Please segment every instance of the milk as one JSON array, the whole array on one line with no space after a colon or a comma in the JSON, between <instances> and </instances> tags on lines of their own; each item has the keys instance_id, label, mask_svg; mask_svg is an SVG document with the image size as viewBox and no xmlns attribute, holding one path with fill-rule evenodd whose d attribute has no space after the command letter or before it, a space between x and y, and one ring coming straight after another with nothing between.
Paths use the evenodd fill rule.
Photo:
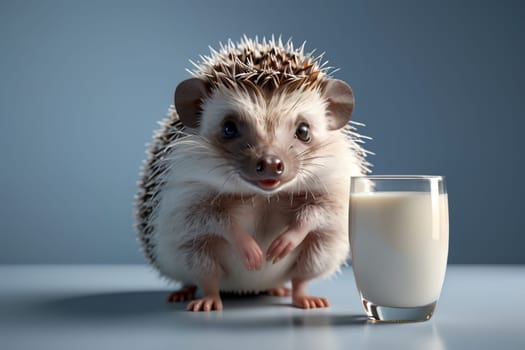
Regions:
<instances>
[{"instance_id":1,"label":"milk","mask_svg":"<svg viewBox=\"0 0 525 350\"><path fill-rule=\"evenodd\" d=\"M353 270L357 284L363 298L377 305L395 307L416 307L430 304L438 300L445 274L448 251L448 204L447 195L434 192L367 192L352 194L350 201L350 238Z\"/></svg>"}]
</instances>

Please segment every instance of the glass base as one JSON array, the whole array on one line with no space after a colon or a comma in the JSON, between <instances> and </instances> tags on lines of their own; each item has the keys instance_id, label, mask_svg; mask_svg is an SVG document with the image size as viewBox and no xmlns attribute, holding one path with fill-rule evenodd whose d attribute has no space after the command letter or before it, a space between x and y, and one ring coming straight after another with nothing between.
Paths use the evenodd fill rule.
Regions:
<instances>
[{"instance_id":1,"label":"glass base","mask_svg":"<svg viewBox=\"0 0 525 350\"><path fill-rule=\"evenodd\" d=\"M437 301L424 306L416 307L390 307L377 305L363 298L362 299L363 305L368 317L368 320L372 322L398 323L409 322L419 322L428 320L432 317Z\"/></svg>"}]
</instances>

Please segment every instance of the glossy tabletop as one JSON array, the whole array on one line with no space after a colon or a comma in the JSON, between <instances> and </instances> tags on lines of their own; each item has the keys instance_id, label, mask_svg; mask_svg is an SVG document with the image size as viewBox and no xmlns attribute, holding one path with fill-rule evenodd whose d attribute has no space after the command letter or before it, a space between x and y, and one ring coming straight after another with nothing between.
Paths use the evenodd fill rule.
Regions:
<instances>
[{"instance_id":1,"label":"glossy tabletop","mask_svg":"<svg viewBox=\"0 0 525 350\"><path fill-rule=\"evenodd\" d=\"M0 349L140 349L293 349L525 349L525 324L523 317L525 310L525 266L448 265L444 287L434 315L430 321L407 324L371 324L366 321L350 267L334 278L313 283L308 290L313 294L327 297L332 305L329 309L303 310L292 307L288 297L225 297L223 312L193 313L184 311L184 304L166 304L165 299L172 287L148 267L140 265L91 265L43 266L29 265L0 266Z\"/></svg>"}]
</instances>

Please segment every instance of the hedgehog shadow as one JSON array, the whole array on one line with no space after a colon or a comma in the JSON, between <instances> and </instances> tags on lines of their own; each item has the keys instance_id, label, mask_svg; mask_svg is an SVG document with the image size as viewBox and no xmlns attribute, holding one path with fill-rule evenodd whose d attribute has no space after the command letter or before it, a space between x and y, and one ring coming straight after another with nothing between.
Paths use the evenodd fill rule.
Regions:
<instances>
[{"instance_id":1,"label":"hedgehog shadow","mask_svg":"<svg viewBox=\"0 0 525 350\"><path fill-rule=\"evenodd\" d=\"M38 308L47 314L69 316L80 318L117 317L123 317L160 314L166 314L185 311L187 302L176 302L170 303L166 301L170 291L166 290L154 290L152 291L134 291L99 293L65 297L42 301L38 304ZM276 299L285 299L259 295L236 295L228 293L221 294L226 309L261 308L278 305L287 306L290 304L276 302Z\"/></svg>"},{"instance_id":2,"label":"hedgehog shadow","mask_svg":"<svg viewBox=\"0 0 525 350\"><path fill-rule=\"evenodd\" d=\"M61 298L44 301L39 304L39 311L46 315L52 315L62 319L91 321L102 320L140 319L145 318L156 319L156 323L169 325L174 321L180 326L185 325L191 327L198 326L206 328L233 328L256 329L287 327L330 327L342 325L357 325L366 323L366 317L362 315L335 315L325 310L302 310L293 308L290 303L289 298L254 295L242 296L227 294L222 295L224 307L224 311L205 313L197 313L185 312L187 302L171 303L166 302L169 291L135 291L88 294ZM264 309L272 308L276 311L276 307L281 307L286 311L282 313L278 312L266 313ZM255 309L263 311L260 313L252 313Z\"/></svg>"},{"instance_id":3,"label":"hedgehog shadow","mask_svg":"<svg viewBox=\"0 0 525 350\"><path fill-rule=\"evenodd\" d=\"M183 309L183 305L179 304L168 304L166 301L167 291L134 291L132 292L116 292L89 294L60 298L44 302L40 306L46 313L58 316L67 316L75 318L114 318L136 316L151 315L171 312L175 309Z\"/></svg>"}]
</instances>

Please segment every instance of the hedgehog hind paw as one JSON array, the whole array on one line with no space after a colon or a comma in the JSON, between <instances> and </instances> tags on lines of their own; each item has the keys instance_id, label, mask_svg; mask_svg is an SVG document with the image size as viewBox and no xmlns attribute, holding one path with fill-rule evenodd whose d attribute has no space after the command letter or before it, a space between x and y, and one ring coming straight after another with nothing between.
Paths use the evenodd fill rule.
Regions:
<instances>
[{"instance_id":1,"label":"hedgehog hind paw","mask_svg":"<svg viewBox=\"0 0 525 350\"><path fill-rule=\"evenodd\" d=\"M185 285L180 289L173 292L169 294L167 298L167 302L171 303L174 302L181 302L194 300L197 288L195 285Z\"/></svg>"},{"instance_id":2,"label":"hedgehog hind paw","mask_svg":"<svg viewBox=\"0 0 525 350\"><path fill-rule=\"evenodd\" d=\"M283 286L284 287L280 287L272 288L269 289L264 293L270 296L284 297L292 295L291 294L291 289Z\"/></svg>"}]
</instances>

